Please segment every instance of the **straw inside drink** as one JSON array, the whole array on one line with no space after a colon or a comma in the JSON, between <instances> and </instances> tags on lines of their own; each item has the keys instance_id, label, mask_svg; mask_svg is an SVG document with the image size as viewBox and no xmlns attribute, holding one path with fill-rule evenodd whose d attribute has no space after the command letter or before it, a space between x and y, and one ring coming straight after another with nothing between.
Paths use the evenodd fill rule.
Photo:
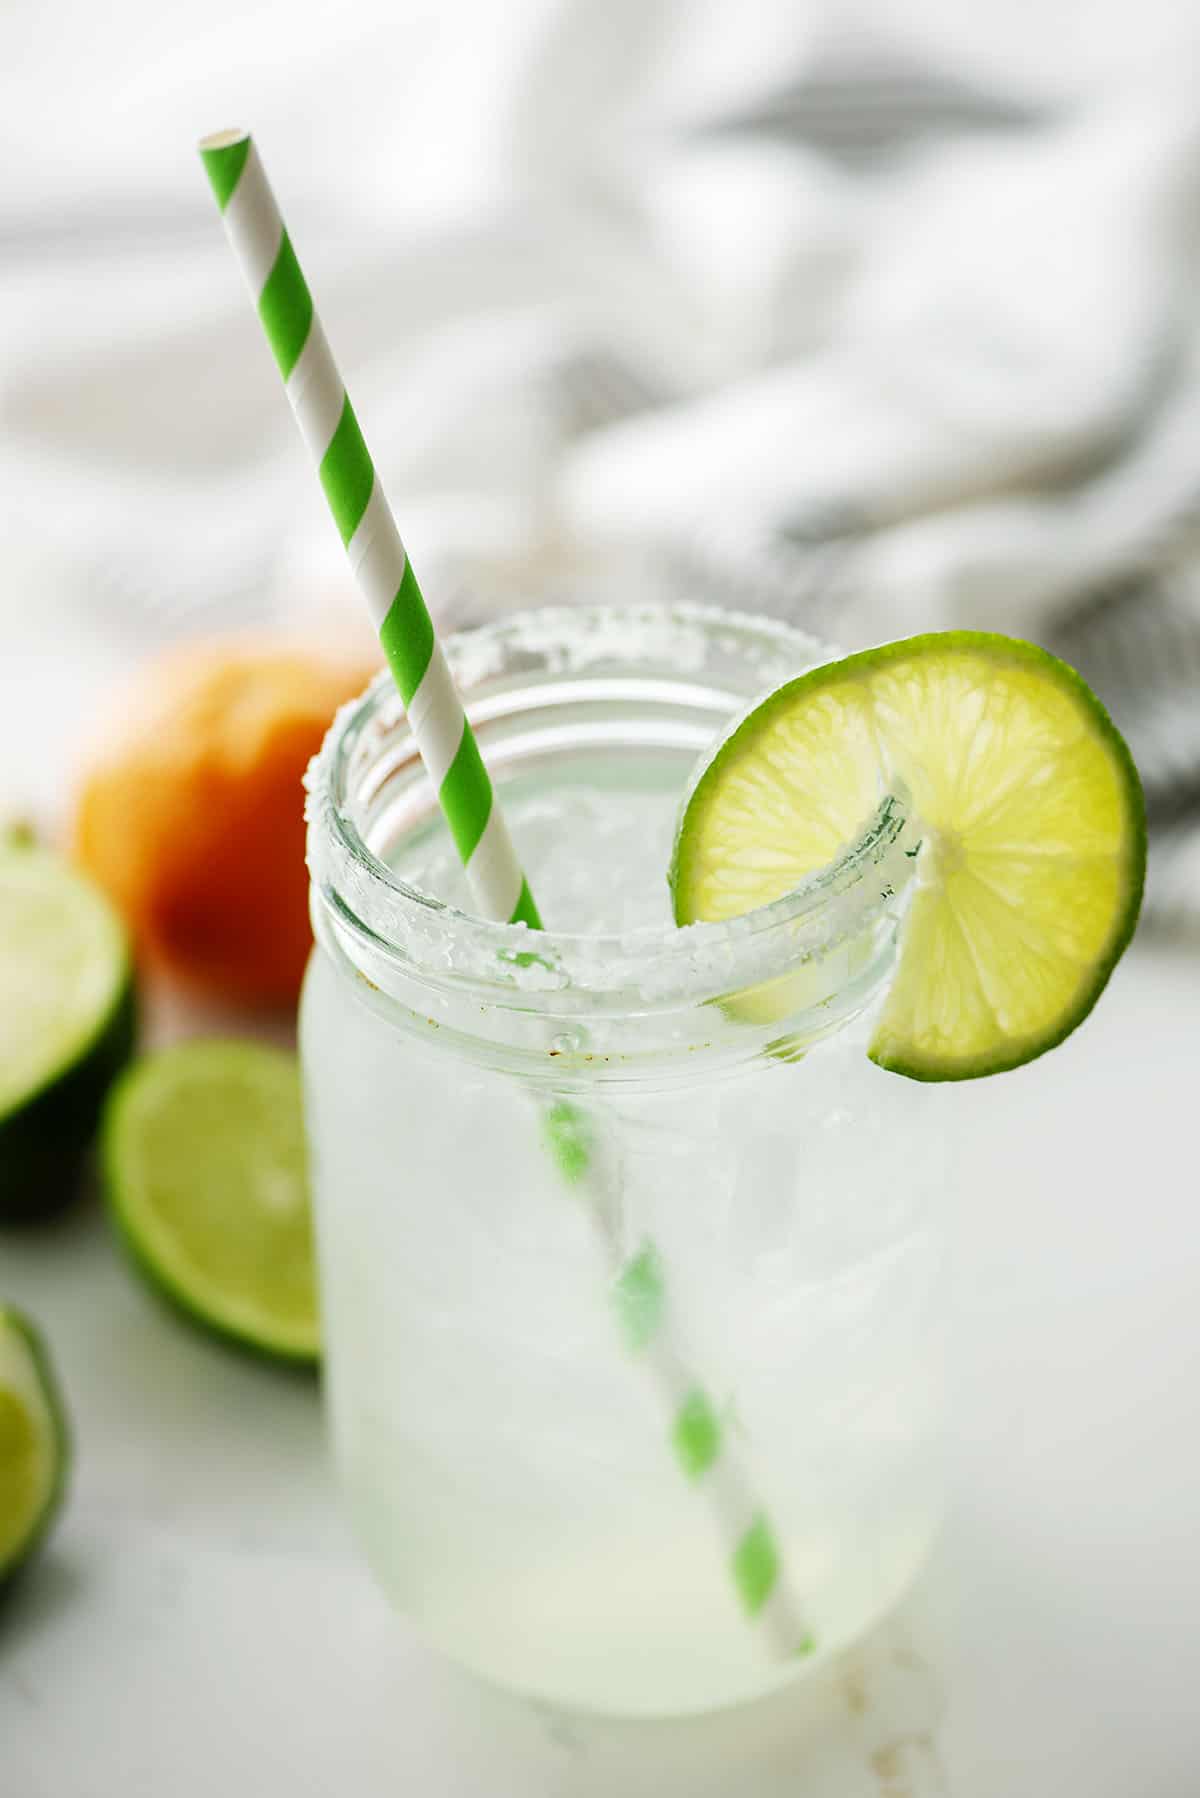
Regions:
<instances>
[{"instance_id":1,"label":"straw inside drink","mask_svg":"<svg viewBox=\"0 0 1200 1798\"><path fill-rule=\"evenodd\" d=\"M540 928L540 918L425 604L252 139L236 129L204 138L199 147L215 197L360 589L376 625L413 734L480 908L488 917ZM675 1458L709 1503L728 1556L731 1577L746 1614L760 1628L768 1650L782 1658L812 1651L815 1642L787 1580L771 1527L709 1397L673 1347L665 1271L656 1247L648 1242L631 1258L620 1239L609 1158L591 1115L568 1100L542 1105L546 1142L565 1183L580 1190L614 1280L614 1296L629 1350L639 1358L665 1406Z\"/></svg>"}]
</instances>

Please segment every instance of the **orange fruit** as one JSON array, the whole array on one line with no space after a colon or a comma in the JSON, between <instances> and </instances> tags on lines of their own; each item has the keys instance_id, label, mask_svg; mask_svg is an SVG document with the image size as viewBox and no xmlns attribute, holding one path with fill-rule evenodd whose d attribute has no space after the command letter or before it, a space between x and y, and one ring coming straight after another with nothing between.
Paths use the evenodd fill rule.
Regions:
<instances>
[{"instance_id":1,"label":"orange fruit","mask_svg":"<svg viewBox=\"0 0 1200 1798\"><path fill-rule=\"evenodd\" d=\"M77 858L128 919L140 955L205 995L245 1003L280 1003L296 998L311 942L307 901L302 776L340 704L362 689L372 670L326 659L302 649L238 641L186 646L149 665L121 700L117 722L96 750L79 795L74 836Z\"/></svg>"}]
</instances>

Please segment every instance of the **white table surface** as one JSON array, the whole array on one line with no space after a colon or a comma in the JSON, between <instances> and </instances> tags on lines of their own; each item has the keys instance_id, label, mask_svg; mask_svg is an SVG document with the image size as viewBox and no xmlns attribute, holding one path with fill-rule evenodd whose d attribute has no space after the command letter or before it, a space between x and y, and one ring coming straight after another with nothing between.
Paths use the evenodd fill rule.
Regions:
<instances>
[{"instance_id":1,"label":"white table surface","mask_svg":"<svg viewBox=\"0 0 1200 1798\"><path fill-rule=\"evenodd\" d=\"M83 1205L51 1230L0 1238L0 1289L34 1310L49 1330L76 1423L77 1453L71 1501L42 1565L0 1614L0 1791L4 1798L204 1798L220 1790L269 1798L421 1792L453 1798L597 1798L608 1793L893 1798L952 1792L959 1798L1187 1798L1200 1789L1195 1677L1199 1665L1200 1325L1195 1117L1199 1101L1200 955L1139 942L1085 1030L1041 1065L960 1092L979 1177L954 1210L955 1386L950 1519L913 1599L854 1660L755 1710L684 1725L614 1727L556 1718L485 1693L437 1661L383 1605L343 1533L326 1458L316 1386L235 1357L176 1323L126 1274L95 1205Z\"/></svg>"},{"instance_id":2,"label":"white table surface","mask_svg":"<svg viewBox=\"0 0 1200 1798\"><path fill-rule=\"evenodd\" d=\"M316 1385L240 1359L168 1317L128 1274L93 1203L43 1233L0 1235L0 1293L27 1306L46 1326L68 1395L77 1441L71 1499L43 1562L0 1612L0 1798L291 1798L428 1794L433 1798L726 1798L928 1798L1194 1798L1200 1787L1196 1676L1200 1668L1200 1156L1200 950L1138 940L1087 1027L1041 1064L957 1091L974 1177L953 1205L954 1393L949 1519L934 1559L908 1605L855 1660L756 1710L687 1725L608 1727L551 1717L485 1693L438 1662L378 1597L343 1532L326 1458ZM53 818L97 695L129 653L98 628L64 657L55 603L31 578L5 629L0 767L17 780L0 798ZM55 754L33 753L53 716Z\"/></svg>"}]
</instances>

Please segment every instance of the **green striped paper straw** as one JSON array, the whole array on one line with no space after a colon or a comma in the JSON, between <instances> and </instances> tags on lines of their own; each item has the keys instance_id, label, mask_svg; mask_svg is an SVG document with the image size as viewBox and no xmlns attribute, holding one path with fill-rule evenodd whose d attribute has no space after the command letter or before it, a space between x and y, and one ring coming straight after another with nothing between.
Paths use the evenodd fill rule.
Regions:
<instances>
[{"instance_id":1,"label":"green striped paper straw","mask_svg":"<svg viewBox=\"0 0 1200 1798\"><path fill-rule=\"evenodd\" d=\"M480 909L494 919L540 928L540 920L466 715L250 133L234 129L203 138L200 150L229 238L284 381L287 394L402 698L413 739L433 784ZM776 1538L713 1404L673 1346L663 1264L652 1243L629 1257L620 1238L603 1143L580 1108L562 1100L542 1108L547 1141L564 1181L579 1188L613 1274L617 1309L630 1350L639 1357L665 1405L675 1458L708 1499L743 1607L772 1653L786 1658L813 1649L813 1637L785 1577Z\"/></svg>"},{"instance_id":2,"label":"green striped paper straw","mask_svg":"<svg viewBox=\"0 0 1200 1798\"><path fill-rule=\"evenodd\" d=\"M248 134L234 130L203 139L201 153L235 254L246 279L296 417L406 709L409 724L479 903L491 918L539 927L540 921L422 595L253 142Z\"/></svg>"}]
</instances>

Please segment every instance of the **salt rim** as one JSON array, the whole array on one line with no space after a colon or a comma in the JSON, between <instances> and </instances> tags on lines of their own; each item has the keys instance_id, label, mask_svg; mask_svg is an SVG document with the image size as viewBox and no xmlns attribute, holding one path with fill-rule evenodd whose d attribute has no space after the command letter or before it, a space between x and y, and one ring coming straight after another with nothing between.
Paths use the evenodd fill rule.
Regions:
<instances>
[{"instance_id":1,"label":"salt rim","mask_svg":"<svg viewBox=\"0 0 1200 1798\"><path fill-rule=\"evenodd\" d=\"M624 933L588 936L488 921L462 911L402 879L367 847L338 798L345 790L354 751L372 725L394 747L397 731L404 731L402 704L387 671L381 671L363 694L341 707L305 775L308 858L314 886L343 939L348 932L376 959L394 960L404 972L511 1006L564 1011L584 997L611 1009L648 1009L725 997L822 959L882 925L878 973L891 961L896 920L916 865L904 838L912 834L906 793L886 793L862 831L838 858L780 898L731 921L642 927ZM445 654L469 705L472 689L501 670L511 675L514 652L537 658L536 674L560 677L612 662L629 663L633 671L664 663L673 675L700 673L712 650L732 647L762 670L765 690L830 657L814 638L776 621L697 603L670 605L544 607L446 638Z\"/></svg>"}]
</instances>

